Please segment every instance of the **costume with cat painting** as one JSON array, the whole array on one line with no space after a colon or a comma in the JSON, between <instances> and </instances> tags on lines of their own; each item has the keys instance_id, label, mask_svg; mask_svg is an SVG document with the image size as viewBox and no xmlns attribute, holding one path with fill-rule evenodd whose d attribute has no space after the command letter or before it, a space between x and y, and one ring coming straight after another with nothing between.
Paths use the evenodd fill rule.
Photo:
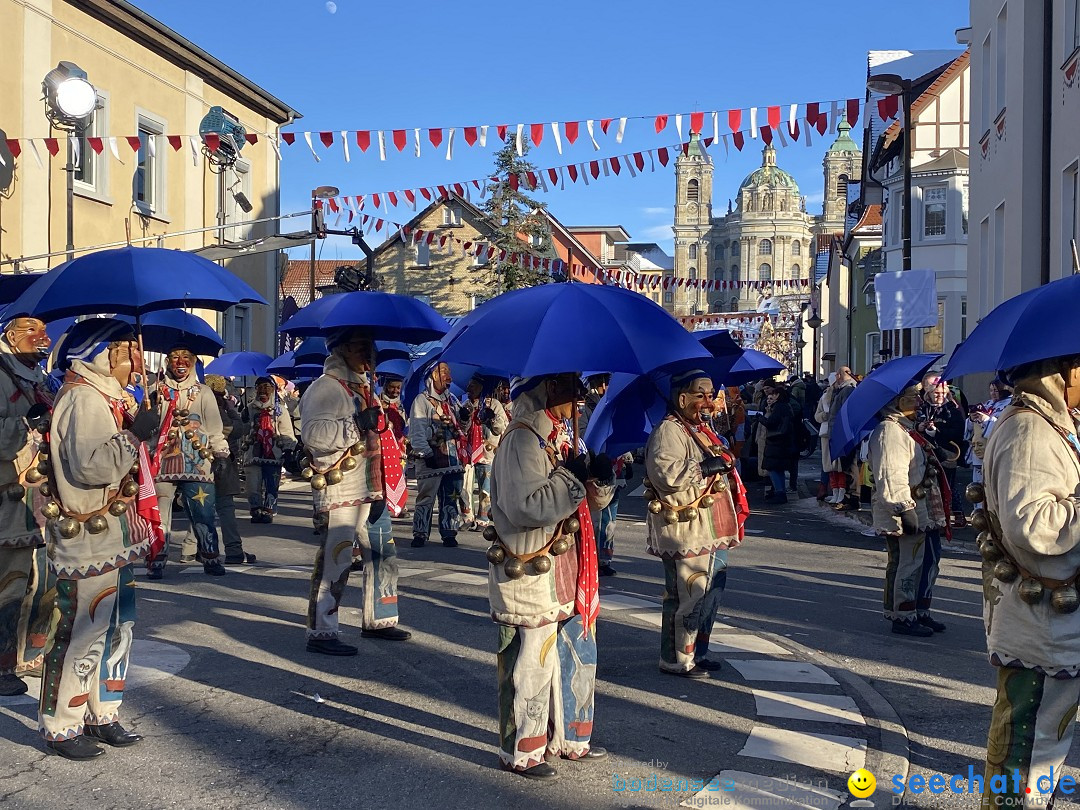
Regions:
<instances>
[{"instance_id":1,"label":"costume with cat painting","mask_svg":"<svg viewBox=\"0 0 1080 810\"><path fill-rule=\"evenodd\" d=\"M0 344L0 696L25 693L28 687L17 675L41 665L55 593L54 578L49 577L42 529L44 521L37 509L41 505L40 480L27 481L27 473L36 466L41 434L28 422L48 414L52 401L39 360L48 352L49 342L44 323L34 318L17 318L6 325ZM30 478L39 478L35 469Z\"/></svg>"},{"instance_id":2,"label":"costume with cat painting","mask_svg":"<svg viewBox=\"0 0 1080 810\"><path fill-rule=\"evenodd\" d=\"M399 446L371 388L369 374L374 365L374 345L368 333L349 328L332 334L326 341L331 353L324 363L324 374L304 393L300 433L313 469L327 484L313 493L316 513L327 514L328 527L321 547L317 553L310 588L307 622L308 651L334 655L356 655L357 648L339 641L339 609L353 559L354 544L359 548L363 562L362 636L404 641L411 634L397 627L398 615L396 547L389 524L390 512L400 508L404 491ZM330 484L332 470L341 478Z\"/></svg>"},{"instance_id":3,"label":"costume with cat painting","mask_svg":"<svg viewBox=\"0 0 1080 810\"><path fill-rule=\"evenodd\" d=\"M503 434L492 465L492 519L498 539L490 554L504 558L489 568L489 596L492 619L500 626L497 662L500 759L504 768L532 778L553 778L555 770L544 762L545 754L569 759L598 758L606 752L591 746L596 666L595 619L599 609L596 550L588 509L603 508L613 495L614 479L609 458L573 454L566 421L573 415L581 384L574 374L515 380L514 420ZM506 566L524 562L525 574L515 578ZM561 554L552 542L570 544ZM536 568L538 557L550 564Z\"/></svg>"},{"instance_id":4,"label":"costume with cat painting","mask_svg":"<svg viewBox=\"0 0 1080 810\"><path fill-rule=\"evenodd\" d=\"M135 602L132 564L147 554L151 534L133 499L141 479L149 490L150 471L143 445L156 437L158 416L148 409L135 414L135 403L124 389L142 362L129 325L107 319L89 322L82 339L67 348L70 367L65 384L56 398L50 434L50 486L61 517L46 520L51 565L57 578L57 612L55 636L45 658L39 721L48 746L71 759L87 759L102 753L95 739L118 747L139 741L117 723L124 692L135 614Z\"/></svg>"},{"instance_id":5,"label":"costume with cat painting","mask_svg":"<svg viewBox=\"0 0 1080 810\"><path fill-rule=\"evenodd\" d=\"M259 377L256 382L256 397L245 407L242 420L249 426L249 432L243 440L246 488L248 492L252 523L272 523L277 510L279 485L285 454L294 452L296 440L290 415L283 399L279 396L274 383L269 377Z\"/></svg>"}]
</instances>

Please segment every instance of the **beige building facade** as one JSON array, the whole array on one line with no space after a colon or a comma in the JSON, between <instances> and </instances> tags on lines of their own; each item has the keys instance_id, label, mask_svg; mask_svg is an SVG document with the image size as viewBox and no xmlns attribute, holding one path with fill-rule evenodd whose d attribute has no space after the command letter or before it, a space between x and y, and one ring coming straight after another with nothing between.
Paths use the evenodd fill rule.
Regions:
<instances>
[{"instance_id":1,"label":"beige building facade","mask_svg":"<svg viewBox=\"0 0 1080 810\"><path fill-rule=\"evenodd\" d=\"M67 139L70 133L50 126L42 99L42 78L62 61L78 64L98 93L98 107L88 125L76 134L103 141L80 140L73 182L72 225L76 256L103 244L126 241L128 230L134 243L186 250L277 234L277 223L246 224L279 215L279 159L269 139L298 115L292 108L124 0L0 0L0 28L5 40L0 52L0 139L20 139L21 153L17 158L3 145L0 154L12 171L0 175L0 272L43 271L65 260ZM231 349L272 349L277 318L278 253L270 252L226 261L226 266L262 293L272 306L236 307L216 323ZM214 105L225 108L258 142L244 145L236 164L222 173L213 172L206 157L193 149L189 136L197 135L202 119ZM59 152L53 157L40 140L52 137L61 139ZM177 237L169 234L211 227L209 231ZM253 206L244 212L238 194ZM181 135L178 150L168 138ZM134 150L127 136L139 137Z\"/></svg>"}]
</instances>

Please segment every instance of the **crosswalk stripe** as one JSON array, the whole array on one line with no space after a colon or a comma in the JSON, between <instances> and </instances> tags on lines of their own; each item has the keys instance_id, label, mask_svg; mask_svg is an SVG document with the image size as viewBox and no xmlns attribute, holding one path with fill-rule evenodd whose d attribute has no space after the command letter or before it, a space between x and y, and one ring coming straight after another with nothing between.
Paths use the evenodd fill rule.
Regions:
<instances>
[{"instance_id":1,"label":"crosswalk stripe","mask_svg":"<svg viewBox=\"0 0 1080 810\"><path fill-rule=\"evenodd\" d=\"M865 725L865 721L854 700L846 695L782 692L752 689L756 704L757 714L761 716L810 721Z\"/></svg>"},{"instance_id":2,"label":"crosswalk stripe","mask_svg":"<svg viewBox=\"0 0 1080 810\"><path fill-rule=\"evenodd\" d=\"M775 681L797 683L839 685L827 672L810 663L798 661L748 660L738 660L728 659L732 666L748 681Z\"/></svg>"},{"instance_id":3,"label":"crosswalk stripe","mask_svg":"<svg viewBox=\"0 0 1080 810\"><path fill-rule=\"evenodd\" d=\"M766 726L755 726L742 749L737 753L742 756L794 763L820 770L848 774L863 767L865 763L867 744L866 740L858 738L796 731Z\"/></svg>"}]
</instances>

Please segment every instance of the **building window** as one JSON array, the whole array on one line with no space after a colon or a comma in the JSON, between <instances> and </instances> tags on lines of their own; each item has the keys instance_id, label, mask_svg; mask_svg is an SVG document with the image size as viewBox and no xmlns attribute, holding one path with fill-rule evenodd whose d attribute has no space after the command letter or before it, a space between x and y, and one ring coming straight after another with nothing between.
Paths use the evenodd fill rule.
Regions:
<instances>
[{"instance_id":1,"label":"building window","mask_svg":"<svg viewBox=\"0 0 1080 810\"><path fill-rule=\"evenodd\" d=\"M893 222L893 227L888 240L890 244L902 244L903 220L903 213L904 201L902 192L896 191L889 194L890 205L895 201L895 219Z\"/></svg>"},{"instance_id":2,"label":"building window","mask_svg":"<svg viewBox=\"0 0 1080 810\"><path fill-rule=\"evenodd\" d=\"M730 276L732 284L739 284L740 275L739 266L734 264L731 268L731 276Z\"/></svg>"},{"instance_id":3,"label":"building window","mask_svg":"<svg viewBox=\"0 0 1080 810\"><path fill-rule=\"evenodd\" d=\"M738 297L732 297L730 303L730 307L729 311L734 312L738 311Z\"/></svg>"},{"instance_id":4,"label":"building window","mask_svg":"<svg viewBox=\"0 0 1080 810\"><path fill-rule=\"evenodd\" d=\"M696 260L698 256L698 247L696 243L691 243L688 248L688 258L691 260Z\"/></svg>"},{"instance_id":5,"label":"building window","mask_svg":"<svg viewBox=\"0 0 1080 810\"><path fill-rule=\"evenodd\" d=\"M961 301L961 341L967 338L967 301L965 297Z\"/></svg>"},{"instance_id":6,"label":"building window","mask_svg":"<svg viewBox=\"0 0 1080 810\"><path fill-rule=\"evenodd\" d=\"M935 326L922 329L922 351L926 353L942 353L944 350L944 323L945 303L944 299L939 298L937 310L938 316L938 320Z\"/></svg>"},{"instance_id":7,"label":"building window","mask_svg":"<svg viewBox=\"0 0 1080 810\"><path fill-rule=\"evenodd\" d=\"M758 280L762 282L767 282L772 280L772 269L770 264L766 263L762 263L759 267Z\"/></svg>"},{"instance_id":8,"label":"building window","mask_svg":"<svg viewBox=\"0 0 1080 810\"><path fill-rule=\"evenodd\" d=\"M236 305L222 315L220 334L225 343L225 351L231 352L247 350L250 346L250 308L246 305Z\"/></svg>"},{"instance_id":9,"label":"building window","mask_svg":"<svg viewBox=\"0 0 1080 810\"><path fill-rule=\"evenodd\" d=\"M714 249L714 259L721 262L724 258L724 244L717 244Z\"/></svg>"},{"instance_id":10,"label":"building window","mask_svg":"<svg viewBox=\"0 0 1080 810\"><path fill-rule=\"evenodd\" d=\"M794 264L791 269L791 279L795 280L799 279L801 271L800 265Z\"/></svg>"},{"instance_id":11,"label":"building window","mask_svg":"<svg viewBox=\"0 0 1080 810\"><path fill-rule=\"evenodd\" d=\"M879 360L878 355L881 349L881 335L877 332L872 332L866 334L866 368L868 369Z\"/></svg>"},{"instance_id":12,"label":"building window","mask_svg":"<svg viewBox=\"0 0 1080 810\"><path fill-rule=\"evenodd\" d=\"M461 226L461 215L460 210L457 206L450 203L446 203L443 208L443 226Z\"/></svg>"},{"instance_id":13,"label":"building window","mask_svg":"<svg viewBox=\"0 0 1080 810\"><path fill-rule=\"evenodd\" d=\"M713 277L714 281L721 281L721 282L725 280L725 273L723 268L719 268L713 271Z\"/></svg>"},{"instance_id":14,"label":"building window","mask_svg":"<svg viewBox=\"0 0 1080 810\"><path fill-rule=\"evenodd\" d=\"M711 306L711 311L714 313L720 313L724 311L724 303L721 301L714 301Z\"/></svg>"},{"instance_id":15,"label":"building window","mask_svg":"<svg viewBox=\"0 0 1080 810\"><path fill-rule=\"evenodd\" d=\"M731 249L732 258L738 258L740 251L739 244L737 240L733 240L730 247Z\"/></svg>"},{"instance_id":16,"label":"building window","mask_svg":"<svg viewBox=\"0 0 1080 810\"><path fill-rule=\"evenodd\" d=\"M792 256L801 256L801 242L797 239L792 242L791 252Z\"/></svg>"},{"instance_id":17,"label":"building window","mask_svg":"<svg viewBox=\"0 0 1080 810\"><path fill-rule=\"evenodd\" d=\"M1071 0L1067 4L1066 14L1067 14L1066 26L1064 28L1066 36L1064 51L1065 58L1067 57L1080 46L1080 0Z\"/></svg>"},{"instance_id":18,"label":"building window","mask_svg":"<svg viewBox=\"0 0 1080 810\"><path fill-rule=\"evenodd\" d=\"M237 160L233 167L222 175L221 182L225 182L224 209L224 221L227 226L222 237L227 241L236 242L250 238L251 225L244 226L244 222L248 215L241 206L239 196L250 204L252 192L251 165L247 160Z\"/></svg>"},{"instance_id":19,"label":"building window","mask_svg":"<svg viewBox=\"0 0 1080 810\"><path fill-rule=\"evenodd\" d=\"M838 176L836 186L836 197L846 202L847 198L847 191L849 179L845 173Z\"/></svg>"},{"instance_id":20,"label":"building window","mask_svg":"<svg viewBox=\"0 0 1080 810\"><path fill-rule=\"evenodd\" d=\"M759 244L759 255L771 255L773 251L773 244L771 240L767 239L762 239Z\"/></svg>"},{"instance_id":21,"label":"building window","mask_svg":"<svg viewBox=\"0 0 1080 810\"><path fill-rule=\"evenodd\" d=\"M962 231L963 235L967 235L969 227L968 220L969 192L969 183L964 183L962 187L961 194Z\"/></svg>"},{"instance_id":22,"label":"building window","mask_svg":"<svg viewBox=\"0 0 1080 810\"><path fill-rule=\"evenodd\" d=\"M697 268L692 266L688 270L688 279L692 281L696 281L698 277Z\"/></svg>"},{"instance_id":23,"label":"building window","mask_svg":"<svg viewBox=\"0 0 1080 810\"><path fill-rule=\"evenodd\" d=\"M698 201L700 196L699 182L695 179L689 179L687 186L687 201Z\"/></svg>"},{"instance_id":24,"label":"building window","mask_svg":"<svg viewBox=\"0 0 1080 810\"><path fill-rule=\"evenodd\" d=\"M979 131L986 134L990 128L991 115L990 110L992 102L992 80L994 75L993 54L991 42L991 33L988 33L982 44L982 57L980 69L981 73Z\"/></svg>"},{"instance_id":25,"label":"building window","mask_svg":"<svg viewBox=\"0 0 1080 810\"><path fill-rule=\"evenodd\" d=\"M488 247L487 243L478 243L478 248L473 260L473 267L479 267L487 264L487 251Z\"/></svg>"},{"instance_id":26,"label":"building window","mask_svg":"<svg viewBox=\"0 0 1080 810\"><path fill-rule=\"evenodd\" d=\"M1005 245L1005 226L1006 220L1005 216L1006 206L1003 201L994 211L994 237L993 256L994 306L1002 302L1005 298L1005 265L1004 261Z\"/></svg>"},{"instance_id":27,"label":"building window","mask_svg":"<svg viewBox=\"0 0 1080 810\"><path fill-rule=\"evenodd\" d=\"M159 136L165 132L165 123L140 113L138 117L138 136L140 140L133 186L133 196L135 205L139 212L146 215L155 214L160 215L164 213L165 195L164 156L158 148Z\"/></svg>"},{"instance_id":28,"label":"building window","mask_svg":"<svg viewBox=\"0 0 1080 810\"><path fill-rule=\"evenodd\" d=\"M997 111L1005 110L1006 104L1007 58L1007 30L1008 26L1007 9L1007 4L1004 4L997 18L995 32L996 81L995 86L996 94L995 98Z\"/></svg>"},{"instance_id":29,"label":"building window","mask_svg":"<svg viewBox=\"0 0 1080 810\"><path fill-rule=\"evenodd\" d=\"M99 93L98 100L98 107L90 121L76 128L74 134L77 139L77 161L73 177L75 189L103 194L107 193L107 186L105 174L107 163L105 159L104 144L101 155L95 152L87 139L91 137L104 137L107 133L107 113L105 100Z\"/></svg>"},{"instance_id":30,"label":"building window","mask_svg":"<svg viewBox=\"0 0 1080 810\"><path fill-rule=\"evenodd\" d=\"M928 238L941 237L946 235L947 187L942 185L925 188L923 192L924 236Z\"/></svg>"},{"instance_id":31,"label":"building window","mask_svg":"<svg viewBox=\"0 0 1080 810\"><path fill-rule=\"evenodd\" d=\"M421 242L415 245L416 259L416 266L426 267L430 265L430 245L425 242Z\"/></svg>"},{"instance_id":32,"label":"building window","mask_svg":"<svg viewBox=\"0 0 1080 810\"><path fill-rule=\"evenodd\" d=\"M663 292L663 301L665 305L669 305L673 304L674 300L674 294L671 290Z\"/></svg>"}]
</instances>

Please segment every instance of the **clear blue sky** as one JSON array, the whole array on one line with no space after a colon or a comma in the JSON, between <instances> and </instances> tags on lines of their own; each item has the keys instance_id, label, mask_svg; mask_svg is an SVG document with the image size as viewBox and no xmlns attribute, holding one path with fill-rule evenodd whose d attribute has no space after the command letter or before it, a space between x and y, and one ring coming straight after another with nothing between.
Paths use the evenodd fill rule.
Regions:
<instances>
[{"instance_id":1,"label":"clear blue sky","mask_svg":"<svg viewBox=\"0 0 1080 810\"><path fill-rule=\"evenodd\" d=\"M863 96L867 50L955 48L955 30L968 24L968 0L910 0L904 3L870 3L805 0L736 3L727 1L667 3L633 1L545 0L526 4L492 0L384 2L361 0L250 0L223 5L209 0L133 0L140 7L298 110L305 117L292 129L345 130L530 123L760 106ZM388 160L380 163L376 150L351 149L352 163L346 164L337 145L316 164L302 140L284 150L282 212L306 209L311 188L327 183L350 195L467 180L488 174L496 140L493 129L486 149L465 146L459 129L453 162L426 143L421 159L389 147ZM651 174L632 178L626 174L539 195L564 224L621 224L635 241L659 241L670 253L674 181L671 166ZM559 156L549 131L530 157L541 168L676 143L673 126L658 137L644 121L631 121L622 146L609 135L595 153L585 134ZM811 213L821 213L821 159L828 140L780 149L777 162L796 177ZM759 142L724 160L722 149L713 149L715 213L722 213L742 178L760 163ZM354 255L348 242L330 240L322 249L322 258ZM405 222L412 212L403 206L393 218Z\"/></svg>"}]
</instances>

